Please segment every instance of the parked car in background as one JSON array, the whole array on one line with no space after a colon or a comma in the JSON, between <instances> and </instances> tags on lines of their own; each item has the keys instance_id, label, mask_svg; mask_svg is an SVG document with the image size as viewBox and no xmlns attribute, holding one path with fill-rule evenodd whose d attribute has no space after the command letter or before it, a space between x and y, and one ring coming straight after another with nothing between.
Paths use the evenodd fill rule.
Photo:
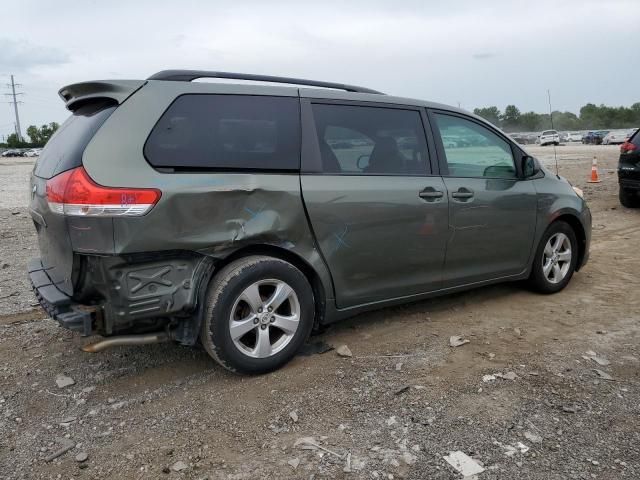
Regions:
<instances>
[{"instance_id":1,"label":"parked car in background","mask_svg":"<svg viewBox=\"0 0 640 480\"><path fill-rule=\"evenodd\" d=\"M158 73L145 80L87 82L64 87L60 93L72 115L45 147L32 172L30 212L37 232L41 255L27 266L38 301L62 326L90 335L97 333L110 338L84 348L94 352L110 346L174 340L188 346L199 342L211 357L233 372L260 373L275 370L293 357L316 327L370 310L493 283L527 279L535 290L549 294L561 291L589 257L591 214L580 189L546 169L491 123L457 108L424 101L393 97L362 87L298 79L200 71L171 70ZM249 79L272 83L259 85L192 82L201 78Z\"/></svg>"},{"instance_id":2,"label":"parked car in background","mask_svg":"<svg viewBox=\"0 0 640 480\"><path fill-rule=\"evenodd\" d=\"M10 149L2 153L2 157L20 157L24 156L24 154L21 150L17 149Z\"/></svg>"},{"instance_id":3,"label":"parked car in background","mask_svg":"<svg viewBox=\"0 0 640 480\"><path fill-rule=\"evenodd\" d=\"M619 191L619 199L621 204L626 207L633 208L640 207L640 133L637 129L631 138L630 138L620 146L620 155L618 167Z\"/></svg>"},{"instance_id":4,"label":"parked car in background","mask_svg":"<svg viewBox=\"0 0 640 480\"><path fill-rule=\"evenodd\" d=\"M581 142L583 137L583 134L579 132L568 132L567 135L567 142Z\"/></svg>"},{"instance_id":5,"label":"parked car in background","mask_svg":"<svg viewBox=\"0 0 640 480\"><path fill-rule=\"evenodd\" d=\"M526 144L527 142L527 137L523 134L517 133L513 133L508 135L519 144Z\"/></svg>"},{"instance_id":6,"label":"parked car in background","mask_svg":"<svg viewBox=\"0 0 640 480\"><path fill-rule=\"evenodd\" d=\"M546 130L541 133L539 138L539 142L541 146L553 144L554 145L559 145L560 141L560 136L556 130Z\"/></svg>"},{"instance_id":7,"label":"parked car in background","mask_svg":"<svg viewBox=\"0 0 640 480\"><path fill-rule=\"evenodd\" d=\"M534 133L512 133L514 134L510 134L510 137L520 144L535 144L537 140L538 135Z\"/></svg>"},{"instance_id":8,"label":"parked car in background","mask_svg":"<svg viewBox=\"0 0 640 480\"><path fill-rule=\"evenodd\" d=\"M39 156L42 150L41 148L33 148L35 149L26 150L28 151L24 152L24 156L29 157L35 157Z\"/></svg>"},{"instance_id":9,"label":"parked car in background","mask_svg":"<svg viewBox=\"0 0 640 480\"><path fill-rule=\"evenodd\" d=\"M602 144L607 145L623 144L630 136L629 134L629 130L618 130L614 131L611 131L604 136L602 140Z\"/></svg>"},{"instance_id":10,"label":"parked car in background","mask_svg":"<svg viewBox=\"0 0 640 480\"><path fill-rule=\"evenodd\" d=\"M538 134L534 132L526 134L525 135L525 143L528 144L533 144L531 145L538 143L539 139Z\"/></svg>"},{"instance_id":11,"label":"parked car in background","mask_svg":"<svg viewBox=\"0 0 640 480\"><path fill-rule=\"evenodd\" d=\"M610 133L610 130L602 130L596 132L596 144L598 145L602 144L603 140L606 135Z\"/></svg>"},{"instance_id":12,"label":"parked car in background","mask_svg":"<svg viewBox=\"0 0 640 480\"><path fill-rule=\"evenodd\" d=\"M560 142L567 142L568 140L568 132L560 132L559 134Z\"/></svg>"},{"instance_id":13,"label":"parked car in background","mask_svg":"<svg viewBox=\"0 0 640 480\"><path fill-rule=\"evenodd\" d=\"M598 145L602 144L603 138L610 132L607 130L603 130L601 131L591 131L584 135L582 139L582 144L589 144Z\"/></svg>"}]
</instances>

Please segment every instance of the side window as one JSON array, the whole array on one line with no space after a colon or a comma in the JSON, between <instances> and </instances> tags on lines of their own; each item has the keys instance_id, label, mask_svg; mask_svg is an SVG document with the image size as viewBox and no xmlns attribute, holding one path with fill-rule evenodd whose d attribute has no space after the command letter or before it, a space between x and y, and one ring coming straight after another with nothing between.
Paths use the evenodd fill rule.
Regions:
<instances>
[{"instance_id":1,"label":"side window","mask_svg":"<svg viewBox=\"0 0 640 480\"><path fill-rule=\"evenodd\" d=\"M444 149L450 177L471 177L516 178L517 174L511 148L507 142L487 128L477 123L459 117L442 114L435 114L437 127L440 133Z\"/></svg>"},{"instance_id":2,"label":"side window","mask_svg":"<svg viewBox=\"0 0 640 480\"><path fill-rule=\"evenodd\" d=\"M319 104L313 104L312 108L316 126L320 151L324 173L330 173L352 175L424 175L428 173L428 156L426 139L419 111L390 108Z\"/></svg>"},{"instance_id":3,"label":"side window","mask_svg":"<svg viewBox=\"0 0 640 480\"><path fill-rule=\"evenodd\" d=\"M297 98L230 95L189 94L178 97L162 116L152 131L144 147L145 157L152 166L192 169L267 170L298 170L300 159L299 103Z\"/></svg>"}]
</instances>

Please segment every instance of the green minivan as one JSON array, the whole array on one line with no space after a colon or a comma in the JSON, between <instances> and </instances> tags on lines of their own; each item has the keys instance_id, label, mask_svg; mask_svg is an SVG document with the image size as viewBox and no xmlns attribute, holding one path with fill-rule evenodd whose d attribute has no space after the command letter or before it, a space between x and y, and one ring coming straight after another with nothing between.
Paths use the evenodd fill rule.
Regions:
<instances>
[{"instance_id":1,"label":"green minivan","mask_svg":"<svg viewBox=\"0 0 640 480\"><path fill-rule=\"evenodd\" d=\"M592 217L580 190L542 166L500 130L473 114L446 105L389 96L367 88L301 79L206 71L168 70L144 80L92 81L65 86L59 93L72 114L46 146L32 173L30 211L38 236L40 255L27 266L36 297L49 315L65 327L85 335L99 334L105 338L84 348L95 352L110 346L175 341L185 345L201 344L222 366L235 372L260 373L276 369L294 356L314 328L366 311L497 282L527 280L538 292L553 293L562 290L588 259Z\"/></svg>"}]
</instances>

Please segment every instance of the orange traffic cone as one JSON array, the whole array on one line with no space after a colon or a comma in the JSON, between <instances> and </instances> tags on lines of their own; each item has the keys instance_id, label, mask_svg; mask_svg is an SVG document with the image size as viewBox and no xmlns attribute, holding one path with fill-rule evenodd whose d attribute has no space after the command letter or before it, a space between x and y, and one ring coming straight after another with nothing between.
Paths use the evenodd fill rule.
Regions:
<instances>
[{"instance_id":1,"label":"orange traffic cone","mask_svg":"<svg viewBox=\"0 0 640 480\"><path fill-rule=\"evenodd\" d=\"M599 183L601 182L598 171L597 164L597 158L594 156L592 163L591 176L589 181L588 179L588 183Z\"/></svg>"}]
</instances>

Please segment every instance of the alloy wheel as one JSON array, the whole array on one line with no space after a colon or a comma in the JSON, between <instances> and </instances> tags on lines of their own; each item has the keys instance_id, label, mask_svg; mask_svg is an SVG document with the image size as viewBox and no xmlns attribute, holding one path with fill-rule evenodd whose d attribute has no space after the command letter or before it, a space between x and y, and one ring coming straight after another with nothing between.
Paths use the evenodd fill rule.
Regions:
<instances>
[{"instance_id":1,"label":"alloy wheel","mask_svg":"<svg viewBox=\"0 0 640 480\"><path fill-rule=\"evenodd\" d=\"M567 275L571 266L572 254L571 242L568 236L563 233L559 232L550 237L545 246L542 258L542 267L544 276L550 283L555 284L560 283Z\"/></svg>"},{"instance_id":2,"label":"alloy wheel","mask_svg":"<svg viewBox=\"0 0 640 480\"><path fill-rule=\"evenodd\" d=\"M294 289L282 280L272 279L265 279L253 283L243 290L234 303L229 321L229 332L234 345L244 354L253 358L266 358L278 353L290 343L298 329L300 322L300 304Z\"/></svg>"}]
</instances>

